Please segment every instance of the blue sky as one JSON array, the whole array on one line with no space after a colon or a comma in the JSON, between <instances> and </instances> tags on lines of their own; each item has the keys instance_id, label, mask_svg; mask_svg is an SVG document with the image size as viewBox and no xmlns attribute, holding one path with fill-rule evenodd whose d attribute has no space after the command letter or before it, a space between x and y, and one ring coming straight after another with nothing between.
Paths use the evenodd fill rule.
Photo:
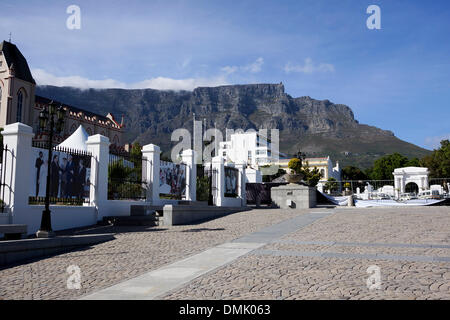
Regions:
<instances>
[{"instance_id":1,"label":"blue sky","mask_svg":"<svg viewBox=\"0 0 450 320\"><path fill-rule=\"evenodd\" d=\"M11 31L13 41L27 58L35 78L41 84L66 85L103 88L108 87L174 89L192 89L197 86L211 86L225 84L270 83L283 82L287 93L294 97L307 95L317 99L325 99L350 106L360 122L391 130L400 138L427 148L437 147L441 138L450 137L450 1L377 1L373 0L321 1L261 1L210 0L160 1L32 1L2 0L0 4L0 36L7 40ZM377 4L381 9L381 30L369 30L366 25L368 5ZM81 30L69 30L66 26L67 15L66 10L69 5L78 5L81 10Z\"/></svg>"}]
</instances>

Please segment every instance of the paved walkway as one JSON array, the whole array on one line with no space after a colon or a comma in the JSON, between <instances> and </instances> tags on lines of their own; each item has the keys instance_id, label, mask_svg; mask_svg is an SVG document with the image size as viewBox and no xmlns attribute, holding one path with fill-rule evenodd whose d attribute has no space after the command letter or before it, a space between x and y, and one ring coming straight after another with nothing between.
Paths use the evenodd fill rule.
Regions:
<instances>
[{"instance_id":1,"label":"paved walkway","mask_svg":"<svg viewBox=\"0 0 450 320\"><path fill-rule=\"evenodd\" d=\"M224 244L212 248L190 257L163 267L140 276L86 296L82 299L114 299L118 300L133 299L154 299L198 277L208 273L220 267L228 264L234 260L286 234L303 227L331 213L310 213L305 215L301 215L275 225L267 227L260 231L245 236Z\"/></svg>"},{"instance_id":2,"label":"paved walkway","mask_svg":"<svg viewBox=\"0 0 450 320\"><path fill-rule=\"evenodd\" d=\"M168 299L450 299L450 208L433 208L383 209L357 209L337 210L333 213L272 241L266 245L250 252L229 264L193 281L161 298ZM374 281L374 268L379 270L379 282ZM370 286L376 282L379 286Z\"/></svg>"},{"instance_id":3,"label":"paved walkway","mask_svg":"<svg viewBox=\"0 0 450 320\"><path fill-rule=\"evenodd\" d=\"M129 299L450 299L450 207L431 207L427 208L326 209L294 210L264 209L238 213L197 225L162 228L108 228L101 231L115 233L116 240L86 249L0 270L0 299L96 299L100 298ZM82 288L78 290L67 289L68 265L80 266ZM379 271L380 279L376 288L368 288L368 277L372 282L374 266Z\"/></svg>"},{"instance_id":4,"label":"paved walkway","mask_svg":"<svg viewBox=\"0 0 450 320\"><path fill-rule=\"evenodd\" d=\"M306 210L289 211L273 209L261 209L232 214L224 217L196 225L164 227L105 227L82 231L77 234L113 233L116 239L111 241L90 247L6 268L0 270L0 299L75 299L136 277L222 244L293 217L306 214ZM81 274L81 289L67 289L67 282L70 275L67 271L68 266L79 266Z\"/></svg>"}]
</instances>

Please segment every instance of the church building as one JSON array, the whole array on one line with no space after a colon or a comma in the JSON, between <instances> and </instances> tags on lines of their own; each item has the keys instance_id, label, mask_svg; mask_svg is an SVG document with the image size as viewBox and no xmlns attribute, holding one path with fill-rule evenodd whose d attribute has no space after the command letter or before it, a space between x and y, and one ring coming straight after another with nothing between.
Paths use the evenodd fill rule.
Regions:
<instances>
[{"instance_id":1,"label":"church building","mask_svg":"<svg viewBox=\"0 0 450 320\"><path fill-rule=\"evenodd\" d=\"M39 125L39 113L44 107L50 103L51 99L35 95L35 91L36 83L32 75L27 62L25 58L16 46L10 42L4 41L0 43L0 127L2 128L6 125L17 122L21 122L32 127L35 134L34 140L41 141L47 141L47 133L40 130ZM120 123L116 121L112 114L108 113L106 116L93 113L58 101L53 102L58 106L63 106L66 112L64 130L60 135L55 137L55 142L60 142L69 136L81 125L84 127L89 135L100 134L109 138L113 147L119 148L125 144L123 136L124 125L122 119Z\"/></svg>"}]
</instances>

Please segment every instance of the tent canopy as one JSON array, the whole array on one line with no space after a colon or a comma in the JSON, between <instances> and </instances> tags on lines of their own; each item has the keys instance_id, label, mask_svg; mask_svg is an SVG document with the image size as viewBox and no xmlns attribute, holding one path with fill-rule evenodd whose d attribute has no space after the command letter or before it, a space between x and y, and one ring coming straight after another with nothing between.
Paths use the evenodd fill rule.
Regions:
<instances>
[{"instance_id":1,"label":"tent canopy","mask_svg":"<svg viewBox=\"0 0 450 320\"><path fill-rule=\"evenodd\" d=\"M58 147L69 148L82 151L87 151L86 141L87 141L89 135L88 134L82 125L80 125L76 131L70 136L60 144L59 143Z\"/></svg>"}]
</instances>

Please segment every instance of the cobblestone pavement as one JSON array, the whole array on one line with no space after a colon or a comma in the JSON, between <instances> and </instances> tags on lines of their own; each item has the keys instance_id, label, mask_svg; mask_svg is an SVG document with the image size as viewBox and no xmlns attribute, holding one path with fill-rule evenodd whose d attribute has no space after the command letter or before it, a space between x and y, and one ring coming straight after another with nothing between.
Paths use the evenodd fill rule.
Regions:
<instances>
[{"instance_id":1,"label":"cobblestone pavement","mask_svg":"<svg viewBox=\"0 0 450 320\"><path fill-rule=\"evenodd\" d=\"M257 231L262 228L305 213L305 210L288 211L273 209L260 209L233 214L201 224L186 226L160 227L111 227L82 232L78 234L97 233L114 233L117 239L82 250L74 251L0 270L0 299L73 299L94 291L104 288L199 252L216 245L224 243L249 233ZM69 276L66 270L69 265L76 265L81 268L81 290L67 289L67 280Z\"/></svg>"},{"instance_id":2,"label":"cobblestone pavement","mask_svg":"<svg viewBox=\"0 0 450 320\"><path fill-rule=\"evenodd\" d=\"M450 299L450 207L430 207L428 208L338 209L335 213L271 242L262 248L254 251L217 270L195 280L188 284L165 295L163 299ZM379 267L381 279L379 289L367 289L367 279L371 276L367 268L374 265Z\"/></svg>"}]
</instances>

